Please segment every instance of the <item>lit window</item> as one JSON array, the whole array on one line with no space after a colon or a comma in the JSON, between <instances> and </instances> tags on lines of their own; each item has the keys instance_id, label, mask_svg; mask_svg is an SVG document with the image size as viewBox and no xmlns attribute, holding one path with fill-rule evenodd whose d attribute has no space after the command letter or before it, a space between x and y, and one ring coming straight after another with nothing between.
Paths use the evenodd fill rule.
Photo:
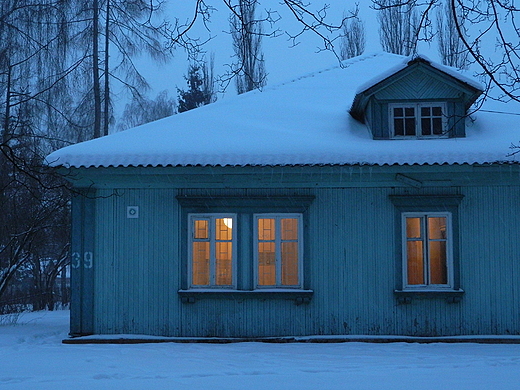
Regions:
<instances>
[{"instance_id":1,"label":"lit window","mask_svg":"<svg viewBox=\"0 0 520 390\"><path fill-rule=\"evenodd\" d=\"M403 213L402 229L403 233L403 253L404 285L409 288L422 287L450 287L452 275L451 264L451 231L451 213Z\"/></svg>"},{"instance_id":2,"label":"lit window","mask_svg":"<svg viewBox=\"0 0 520 390\"><path fill-rule=\"evenodd\" d=\"M257 287L261 288L270 287L279 287L296 288L301 287L302 283L301 277L302 269L301 263L302 255L302 241L301 214L257 214L255 217L255 247L257 278Z\"/></svg>"},{"instance_id":3,"label":"lit window","mask_svg":"<svg viewBox=\"0 0 520 390\"><path fill-rule=\"evenodd\" d=\"M189 218L191 231L189 244L190 256L190 285L193 287L225 287L230 288L235 285L234 268L234 258L236 238L233 227L236 217L232 214L216 214L210 215L190 214Z\"/></svg>"},{"instance_id":4,"label":"lit window","mask_svg":"<svg viewBox=\"0 0 520 390\"><path fill-rule=\"evenodd\" d=\"M390 122L394 138L407 137L417 138L438 137L447 136L446 125L445 105L441 103L417 103L413 104L390 104Z\"/></svg>"}]
</instances>

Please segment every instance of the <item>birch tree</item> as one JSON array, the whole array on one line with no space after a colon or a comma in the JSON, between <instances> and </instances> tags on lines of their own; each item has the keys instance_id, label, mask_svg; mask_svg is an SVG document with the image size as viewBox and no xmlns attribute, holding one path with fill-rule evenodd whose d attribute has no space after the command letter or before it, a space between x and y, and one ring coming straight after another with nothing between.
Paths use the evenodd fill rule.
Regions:
<instances>
[{"instance_id":1,"label":"birch tree","mask_svg":"<svg viewBox=\"0 0 520 390\"><path fill-rule=\"evenodd\" d=\"M134 96L131 101L125 107L121 120L118 124L118 130L121 131L173 115L175 112L175 103L174 99L169 97L168 91L164 90L158 94L155 99L150 99L141 94Z\"/></svg>"}]
</instances>

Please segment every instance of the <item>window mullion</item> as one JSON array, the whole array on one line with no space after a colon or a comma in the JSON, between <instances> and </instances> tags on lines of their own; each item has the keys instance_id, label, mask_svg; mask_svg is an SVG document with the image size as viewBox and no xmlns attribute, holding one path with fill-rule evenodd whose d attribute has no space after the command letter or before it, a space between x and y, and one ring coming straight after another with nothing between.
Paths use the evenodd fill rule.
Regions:
<instances>
[{"instance_id":1,"label":"window mullion","mask_svg":"<svg viewBox=\"0 0 520 390\"><path fill-rule=\"evenodd\" d=\"M415 116L414 114L415 126L415 136L419 138L421 137L422 133L420 122L420 106L417 102L415 105L414 103L414 110Z\"/></svg>"},{"instance_id":2,"label":"window mullion","mask_svg":"<svg viewBox=\"0 0 520 390\"><path fill-rule=\"evenodd\" d=\"M276 285L279 286L282 284L282 264L281 241L281 217L275 217L275 256L276 278Z\"/></svg>"},{"instance_id":3,"label":"window mullion","mask_svg":"<svg viewBox=\"0 0 520 390\"><path fill-rule=\"evenodd\" d=\"M210 219L209 229L210 245L210 286L216 286L216 218L212 216Z\"/></svg>"},{"instance_id":4,"label":"window mullion","mask_svg":"<svg viewBox=\"0 0 520 390\"><path fill-rule=\"evenodd\" d=\"M423 256L423 260L424 280L426 285L431 285L430 274L430 254L429 247L428 224L428 215L424 215L422 218L423 222L422 224L423 232L422 231L423 237L423 245L424 251Z\"/></svg>"}]
</instances>

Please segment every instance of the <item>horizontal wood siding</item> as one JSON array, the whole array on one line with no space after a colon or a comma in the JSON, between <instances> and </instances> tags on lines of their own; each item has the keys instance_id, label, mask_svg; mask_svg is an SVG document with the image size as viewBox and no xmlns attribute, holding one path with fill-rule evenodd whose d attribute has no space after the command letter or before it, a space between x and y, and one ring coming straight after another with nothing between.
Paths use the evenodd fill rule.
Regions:
<instances>
[{"instance_id":1,"label":"horizontal wood siding","mask_svg":"<svg viewBox=\"0 0 520 390\"><path fill-rule=\"evenodd\" d=\"M113 197L108 189L99 192L106 197L96 199L95 295L94 312L95 333L134 333L173 336L217 336L240 337L326 334L409 335L520 334L520 239L520 189L519 185L473 186L465 187L433 187L413 188L404 186L333 188L276 189L272 188L214 189L123 189ZM310 303L298 305L293 300L260 298L204 298L192 303L182 303L177 291L182 288L182 274L186 264L179 254L184 237L179 230L181 211L175 196L281 196L294 194L316 196L307 213L306 224L305 285L314 292ZM395 218L396 209L388 196L403 195L459 194L464 196L459 208L460 222L460 282L465 292L460 303L448 303L444 298L416 299L406 304L399 303L394 295L397 273ZM252 261L252 247L245 245L240 248L242 266ZM126 216L126 206L139 206L139 218L133 219ZM239 268L241 277L251 277L251 269Z\"/></svg>"}]
</instances>

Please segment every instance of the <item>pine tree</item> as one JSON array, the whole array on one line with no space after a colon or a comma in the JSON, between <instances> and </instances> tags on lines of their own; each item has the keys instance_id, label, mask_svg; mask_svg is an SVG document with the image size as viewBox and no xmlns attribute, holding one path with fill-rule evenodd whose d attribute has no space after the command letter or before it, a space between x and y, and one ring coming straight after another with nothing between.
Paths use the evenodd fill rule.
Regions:
<instances>
[{"instance_id":1,"label":"pine tree","mask_svg":"<svg viewBox=\"0 0 520 390\"><path fill-rule=\"evenodd\" d=\"M214 102L216 98L213 87L214 83L213 72L213 61L211 60L209 65L204 61L202 65L196 64L191 64L188 71L188 75L185 77L187 82L188 88L187 90L178 89L179 98L178 99L178 112L180 113Z\"/></svg>"}]
</instances>

